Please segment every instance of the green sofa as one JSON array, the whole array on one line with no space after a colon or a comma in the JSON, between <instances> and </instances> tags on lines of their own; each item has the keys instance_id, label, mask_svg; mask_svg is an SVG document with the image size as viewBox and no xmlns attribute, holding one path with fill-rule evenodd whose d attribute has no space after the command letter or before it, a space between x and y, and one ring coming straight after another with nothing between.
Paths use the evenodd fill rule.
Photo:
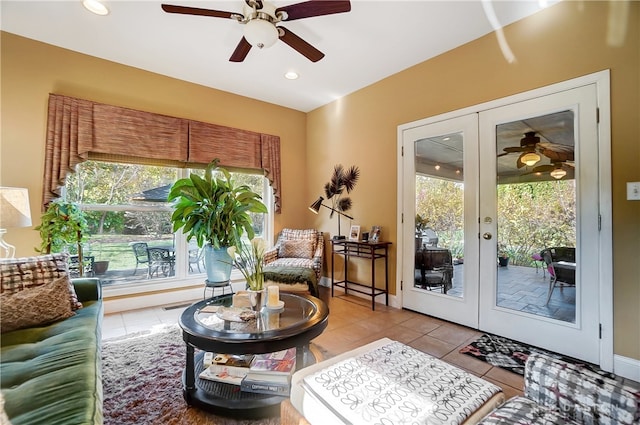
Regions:
<instances>
[{"instance_id":1,"label":"green sofa","mask_svg":"<svg viewBox=\"0 0 640 425\"><path fill-rule=\"evenodd\" d=\"M4 409L12 425L103 424L101 366L101 325L103 314L101 287L98 279L81 278L72 280L78 299L83 305L73 316L45 326L27 328L3 333L1 337L0 364L0 386L4 400Z\"/></svg>"}]
</instances>

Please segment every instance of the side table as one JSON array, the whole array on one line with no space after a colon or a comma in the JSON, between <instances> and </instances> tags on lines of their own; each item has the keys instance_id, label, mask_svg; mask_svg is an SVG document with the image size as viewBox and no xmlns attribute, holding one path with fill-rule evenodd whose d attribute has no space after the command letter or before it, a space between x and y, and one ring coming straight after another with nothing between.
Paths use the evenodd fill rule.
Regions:
<instances>
[{"instance_id":1,"label":"side table","mask_svg":"<svg viewBox=\"0 0 640 425\"><path fill-rule=\"evenodd\" d=\"M388 305L388 248L391 242L366 242L342 240L332 240L332 264L331 268L332 290L332 298L334 295L334 288L337 287L343 288L346 294L350 291L361 293L371 297L372 310L375 310L375 297L379 295L385 295L385 305ZM350 281L348 277L348 267L349 259L353 257L357 257L370 259L371 265L371 285L368 284ZM384 260L385 285L383 289L376 287L376 260ZM335 265L334 260L336 256L342 256L344 259L344 280L335 281Z\"/></svg>"}]
</instances>

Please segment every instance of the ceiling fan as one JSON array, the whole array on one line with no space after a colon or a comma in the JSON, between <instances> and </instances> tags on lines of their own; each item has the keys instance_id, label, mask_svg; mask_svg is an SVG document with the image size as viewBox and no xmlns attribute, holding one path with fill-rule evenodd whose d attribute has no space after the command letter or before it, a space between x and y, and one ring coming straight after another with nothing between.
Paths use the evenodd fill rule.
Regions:
<instances>
[{"instance_id":1,"label":"ceiling fan","mask_svg":"<svg viewBox=\"0 0 640 425\"><path fill-rule=\"evenodd\" d=\"M243 62L252 47L256 47L260 49L270 47L279 39L313 62L317 62L324 57L323 53L289 30L278 24L284 21L289 21L318 16L347 12L351 10L350 1L334 0L311 0L277 8L270 2L263 0L245 0L243 14L231 12L174 5L162 4L162 9L168 13L184 14L233 19L245 26L243 36L229 60L233 62Z\"/></svg>"},{"instance_id":2,"label":"ceiling fan","mask_svg":"<svg viewBox=\"0 0 640 425\"><path fill-rule=\"evenodd\" d=\"M521 168L525 166L533 166L541 160L539 153L547 157L552 161L573 161L574 157L574 151L572 146L558 144L546 142L541 142L535 131L525 132L525 136L521 139L519 147L507 147L503 149L504 153L498 154L498 157L514 153L521 153L516 162L517 168Z\"/></svg>"}]
</instances>

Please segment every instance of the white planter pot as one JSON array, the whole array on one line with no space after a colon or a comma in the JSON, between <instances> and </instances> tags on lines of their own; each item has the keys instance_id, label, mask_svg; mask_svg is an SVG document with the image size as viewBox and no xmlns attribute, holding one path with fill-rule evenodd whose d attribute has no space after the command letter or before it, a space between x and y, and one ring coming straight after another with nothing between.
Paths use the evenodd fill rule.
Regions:
<instances>
[{"instance_id":1,"label":"white planter pot","mask_svg":"<svg viewBox=\"0 0 640 425\"><path fill-rule=\"evenodd\" d=\"M204 258L207 275L207 280L212 283L225 282L229 281L230 279L232 268L232 259L227 252L227 248L223 248L217 249L210 245L205 245Z\"/></svg>"}]
</instances>

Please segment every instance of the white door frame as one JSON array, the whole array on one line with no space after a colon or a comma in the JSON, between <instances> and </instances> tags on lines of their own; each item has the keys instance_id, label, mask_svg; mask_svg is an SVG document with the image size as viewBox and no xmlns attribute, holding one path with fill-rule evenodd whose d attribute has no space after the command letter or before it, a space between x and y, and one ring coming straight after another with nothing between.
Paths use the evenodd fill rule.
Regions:
<instances>
[{"instance_id":1,"label":"white door frame","mask_svg":"<svg viewBox=\"0 0 640 425\"><path fill-rule=\"evenodd\" d=\"M599 267L599 321L601 328L600 351L600 367L605 370L613 371L613 268L612 245L611 154L611 137L610 130L611 124L610 101L610 73L608 69L599 72L488 102L416 121L398 126L397 135L397 184L397 246L401 247L405 244L403 232L404 183L403 178L403 133L407 130L437 122L487 110L591 84L596 86L599 114L598 137L599 161L598 165L599 183L598 192L600 200L600 219L601 227L599 237L600 262ZM402 306L402 293L401 286L405 279L403 275L401 248L397 256L396 273L397 288L396 293L397 300Z\"/></svg>"}]
</instances>

